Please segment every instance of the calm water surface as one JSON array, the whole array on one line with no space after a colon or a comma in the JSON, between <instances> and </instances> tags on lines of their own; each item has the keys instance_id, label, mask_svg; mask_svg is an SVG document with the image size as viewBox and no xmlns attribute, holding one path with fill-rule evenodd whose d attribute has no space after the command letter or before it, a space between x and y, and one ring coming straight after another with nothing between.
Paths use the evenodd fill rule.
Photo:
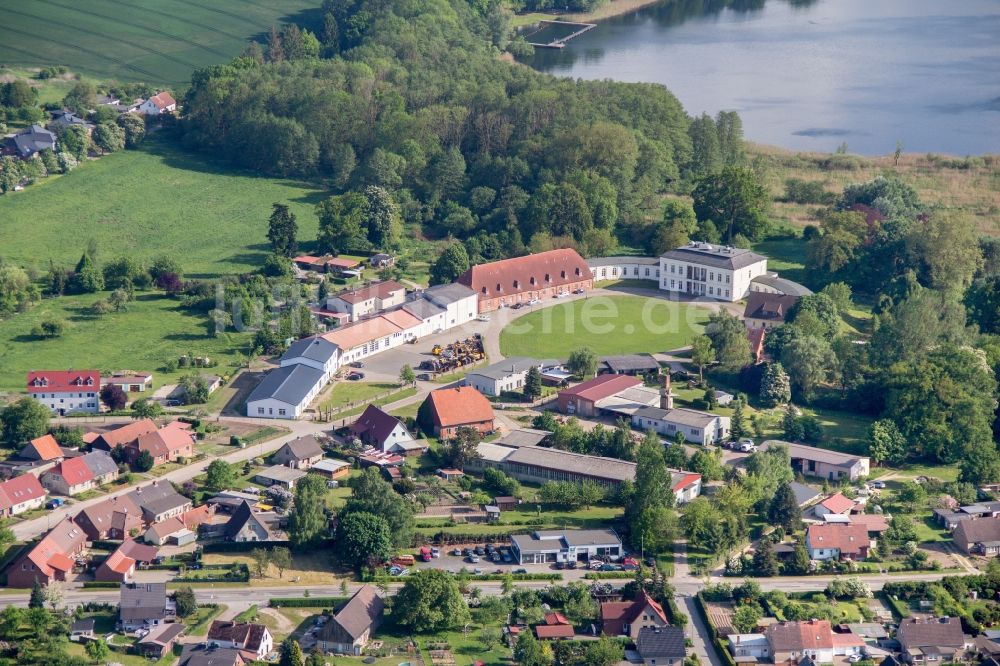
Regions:
<instances>
[{"instance_id":1,"label":"calm water surface","mask_svg":"<svg viewBox=\"0 0 1000 666\"><path fill-rule=\"evenodd\" d=\"M1000 151L1000 0L674 0L607 21L558 50L538 49L528 63L545 72L579 78L661 83L671 89L690 114L735 110L741 114L747 139L797 149L830 151L846 141L852 153L887 154L902 140L905 151L950 153L961 155Z\"/></svg>"}]
</instances>

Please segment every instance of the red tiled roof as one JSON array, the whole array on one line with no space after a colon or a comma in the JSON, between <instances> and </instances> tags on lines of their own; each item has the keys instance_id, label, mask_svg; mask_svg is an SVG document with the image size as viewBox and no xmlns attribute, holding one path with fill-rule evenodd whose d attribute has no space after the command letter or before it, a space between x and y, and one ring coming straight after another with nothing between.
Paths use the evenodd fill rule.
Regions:
<instances>
[{"instance_id":1,"label":"red tiled roof","mask_svg":"<svg viewBox=\"0 0 1000 666\"><path fill-rule=\"evenodd\" d=\"M10 508L45 496L45 490L36 477L30 474L26 474L0 483L0 508Z\"/></svg>"},{"instance_id":2,"label":"red tiled roof","mask_svg":"<svg viewBox=\"0 0 1000 666\"><path fill-rule=\"evenodd\" d=\"M559 395L573 396L593 402L613 395L628 388L643 384L639 378L627 375L606 374L595 377L576 386L561 391Z\"/></svg>"},{"instance_id":3,"label":"red tiled roof","mask_svg":"<svg viewBox=\"0 0 1000 666\"><path fill-rule=\"evenodd\" d=\"M158 455L167 455L184 448L192 444L191 433L177 426L167 426L154 432L145 434L138 439L138 447L140 451L148 449L154 457Z\"/></svg>"},{"instance_id":4,"label":"red tiled roof","mask_svg":"<svg viewBox=\"0 0 1000 666\"><path fill-rule=\"evenodd\" d=\"M102 434L95 432L87 432L82 435L82 441L86 444L91 444L99 438Z\"/></svg>"},{"instance_id":5,"label":"red tiled roof","mask_svg":"<svg viewBox=\"0 0 1000 666\"><path fill-rule=\"evenodd\" d=\"M647 607L661 620L664 625L668 624L665 613L661 605L648 596L643 590L639 594L634 601L607 602L601 603L601 616L603 624L603 634L608 635L618 635L622 633L624 625L634 623Z\"/></svg>"},{"instance_id":6,"label":"red tiled roof","mask_svg":"<svg viewBox=\"0 0 1000 666\"><path fill-rule=\"evenodd\" d=\"M81 528L73 522L71 518L66 518L58 524L44 537L38 543L26 556L44 576L49 576L53 575L53 567L63 571L72 570L73 562L70 556L79 553L86 541L86 536Z\"/></svg>"},{"instance_id":7,"label":"red tiled roof","mask_svg":"<svg viewBox=\"0 0 1000 666\"><path fill-rule=\"evenodd\" d=\"M585 280L592 279L592 272L585 260L574 249L558 249L540 253L492 262L472 267L456 280L472 289L482 298L493 298L551 287L555 287Z\"/></svg>"},{"instance_id":8,"label":"red tiled roof","mask_svg":"<svg viewBox=\"0 0 1000 666\"><path fill-rule=\"evenodd\" d=\"M807 533L808 542L811 548L838 549L841 554L860 554L862 549L870 546L867 527L861 524L819 524L809 526Z\"/></svg>"},{"instance_id":9,"label":"red tiled roof","mask_svg":"<svg viewBox=\"0 0 1000 666\"><path fill-rule=\"evenodd\" d=\"M161 540L171 535L182 531L189 528L177 517L172 517L164 521L153 525L148 529L155 534L157 538Z\"/></svg>"},{"instance_id":10,"label":"red tiled roof","mask_svg":"<svg viewBox=\"0 0 1000 666\"><path fill-rule=\"evenodd\" d=\"M851 516L850 523L864 525L868 532L883 532L889 529L889 524L885 515L869 514L859 514Z\"/></svg>"},{"instance_id":11,"label":"red tiled roof","mask_svg":"<svg viewBox=\"0 0 1000 666\"><path fill-rule=\"evenodd\" d=\"M567 625L571 624L565 616L560 613L554 612L545 614L544 619L546 625Z\"/></svg>"},{"instance_id":12,"label":"red tiled roof","mask_svg":"<svg viewBox=\"0 0 1000 666\"><path fill-rule=\"evenodd\" d=\"M402 309L382 313L382 317L404 330L410 329L420 325L423 320Z\"/></svg>"},{"instance_id":13,"label":"red tiled roof","mask_svg":"<svg viewBox=\"0 0 1000 666\"><path fill-rule=\"evenodd\" d=\"M344 350L349 350L367 343L387 337L394 333L400 332L402 328L392 321L380 315L376 317L345 326L339 327L321 336L323 338Z\"/></svg>"},{"instance_id":14,"label":"red tiled roof","mask_svg":"<svg viewBox=\"0 0 1000 666\"><path fill-rule=\"evenodd\" d=\"M310 255L302 255L295 257L293 261L296 263L300 263L312 265L322 265L326 263L326 259L322 257L318 257Z\"/></svg>"},{"instance_id":15,"label":"red tiled roof","mask_svg":"<svg viewBox=\"0 0 1000 666\"><path fill-rule=\"evenodd\" d=\"M94 476L92 471L86 463L83 457L77 457L75 458L69 458L64 460L53 468L52 473L63 477L69 487L72 487L93 480Z\"/></svg>"},{"instance_id":16,"label":"red tiled roof","mask_svg":"<svg viewBox=\"0 0 1000 666\"><path fill-rule=\"evenodd\" d=\"M833 635L830 622L825 620L812 620L801 622L785 622L772 624L767 627L766 632L767 639L774 652L782 652L833 648Z\"/></svg>"},{"instance_id":17,"label":"red tiled roof","mask_svg":"<svg viewBox=\"0 0 1000 666\"><path fill-rule=\"evenodd\" d=\"M37 371L28 373L26 385L29 393L68 392L77 392L83 390L96 393L100 388L100 373L96 370L88 370L74 371ZM93 383L87 384L88 378Z\"/></svg>"},{"instance_id":18,"label":"red tiled roof","mask_svg":"<svg viewBox=\"0 0 1000 666\"><path fill-rule=\"evenodd\" d=\"M493 409L489 401L473 387L458 387L433 391L426 397L429 402L435 424L441 427L452 427L490 421L494 419Z\"/></svg>"},{"instance_id":19,"label":"red tiled roof","mask_svg":"<svg viewBox=\"0 0 1000 666\"><path fill-rule=\"evenodd\" d=\"M149 98L149 101L153 103L158 109L162 110L171 105L175 105L176 101L169 92L161 91L161 92Z\"/></svg>"},{"instance_id":20,"label":"red tiled roof","mask_svg":"<svg viewBox=\"0 0 1000 666\"><path fill-rule=\"evenodd\" d=\"M114 449L118 444L125 445L137 440L141 436L151 432L155 432L157 427L155 422L148 418L126 424L118 428L101 434L100 437L106 443L110 449Z\"/></svg>"},{"instance_id":21,"label":"red tiled roof","mask_svg":"<svg viewBox=\"0 0 1000 666\"><path fill-rule=\"evenodd\" d=\"M196 530L198 526L210 520L213 514L210 506L206 504L189 510L183 514L180 518L186 527L191 530Z\"/></svg>"},{"instance_id":22,"label":"red tiled roof","mask_svg":"<svg viewBox=\"0 0 1000 666\"><path fill-rule=\"evenodd\" d=\"M855 506L855 502L839 492L823 500L819 504L834 513L838 514L847 513Z\"/></svg>"},{"instance_id":23,"label":"red tiled roof","mask_svg":"<svg viewBox=\"0 0 1000 666\"><path fill-rule=\"evenodd\" d=\"M64 456L58 443L50 433L43 436L32 440L29 445L33 446L40 460L50 460Z\"/></svg>"},{"instance_id":24,"label":"red tiled roof","mask_svg":"<svg viewBox=\"0 0 1000 666\"><path fill-rule=\"evenodd\" d=\"M701 479L701 475L696 473L686 473L674 483L672 489L676 492L687 488Z\"/></svg>"},{"instance_id":25,"label":"red tiled roof","mask_svg":"<svg viewBox=\"0 0 1000 666\"><path fill-rule=\"evenodd\" d=\"M355 304L374 298L383 299L398 291L405 290L404 286L393 280L388 280L373 284L363 288L341 292L334 296L348 303Z\"/></svg>"},{"instance_id":26,"label":"red tiled roof","mask_svg":"<svg viewBox=\"0 0 1000 666\"><path fill-rule=\"evenodd\" d=\"M574 628L569 625L538 625L534 628L537 638L542 639L573 638L575 634Z\"/></svg>"}]
</instances>

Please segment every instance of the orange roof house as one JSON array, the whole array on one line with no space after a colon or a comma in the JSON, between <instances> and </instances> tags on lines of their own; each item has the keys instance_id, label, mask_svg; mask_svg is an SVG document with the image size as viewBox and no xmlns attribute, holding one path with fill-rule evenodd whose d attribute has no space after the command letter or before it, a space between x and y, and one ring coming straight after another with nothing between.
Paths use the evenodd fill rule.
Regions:
<instances>
[{"instance_id":1,"label":"orange roof house","mask_svg":"<svg viewBox=\"0 0 1000 666\"><path fill-rule=\"evenodd\" d=\"M537 638L542 639L552 639L573 638L575 634L574 628L564 615L558 613L547 613L544 618L544 623L538 625L534 628Z\"/></svg>"},{"instance_id":2,"label":"orange roof house","mask_svg":"<svg viewBox=\"0 0 1000 666\"><path fill-rule=\"evenodd\" d=\"M66 458L50 470L41 475L41 480L44 486L53 492L58 494L72 496L90 489L95 485L93 472L86 462L83 457Z\"/></svg>"},{"instance_id":3,"label":"orange roof house","mask_svg":"<svg viewBox=\"0 0 1000 666\"><path fill-rule=\"evenodd\" d=\"M37 478L29 473L0 483L0 517L7 517L19 514L42 505L46 492Z\"/></svg>"},{"instance_id":4,"label":"orange roof house","mask_svg":"<svg viewBox=\"0 0 1000 666\"><path fill-rule=\"evenodd\" d=\"M601 615L603 626L603 634L609 636L627 635L636 640L642 627L651 627L655 628L667 626L668 622L663 607L641 590L633 601L601 602Z\"/></svg>"},{"instance_id":5,"label":"orange roof house","mask_svg":"<svg viewBox=\"0 0 1000 666\"><path fill-rule=\"evenodd\" d=\"M861 560L866 558L871 545L867 526L862 524L816 524L808 526L805 544L811 559L817 560L840 559Z\"/></svg>"},{"instance_id":6,"label":"orange roof house","mask_svg":"<svg viewBox=\"0 0 1000 666\"><path fill-rule=\"evenodd\" d=\"M839 514L844 515L849 514L856 504L856 502L848 498L842 493L838 492L826 498L817 504L812 511L818 516L822 516L828 514Z\"/></svg>"},{"instance_id":7,"label":"orange roof house","mask_svg":"<svg viewBox=\"0 0 1000 666\"><path fill-rule=\"evenodd\" d=\"M67 574L71 573L77 556L82 552L86 542L86 536L83 531L72 519L67 517L57 525L32 548L15 561L7 571L7 586L14 588L30 588L36 581L44 585L56 580L66 580Z\"/></svg>"},{"instance_id":8,"label":"orange roof house","mask_svg":"<svg viewBox=\"0 0 1000 666\"><path fill-rule=\"evenodd\" d=\"M48 461L57 459L63 457L63 453L58 443L50 433L43 436L32 440L25 446L20 453L21 457L35 460Z\"/></svg>"},{"instance_id":9,"label":"orange roof house","mask_svg":"<svg viewBox=\"0 0 1000 666\"><path fill-rule=\"evenodd\" d=\"M460 427L471 427L483 434L494 431L494 414L490 402L473 387L463 387L434 390L428 395L421 407L422 420L431 426L435 435L442 439L452 439Z\"/></svg>"},{"instance_id":10,"label":"orange roof house","mask_svg":"<svg viewBox=\"0 0 1000 666\"><path fill-rule=\"evenodd\" d=\"M110 452L119 445L126 446L138 440L140 436L157 431L157 424L152 419L142 419L100 434L92 443L92 447Z\"/></svg>"}]
</instances>

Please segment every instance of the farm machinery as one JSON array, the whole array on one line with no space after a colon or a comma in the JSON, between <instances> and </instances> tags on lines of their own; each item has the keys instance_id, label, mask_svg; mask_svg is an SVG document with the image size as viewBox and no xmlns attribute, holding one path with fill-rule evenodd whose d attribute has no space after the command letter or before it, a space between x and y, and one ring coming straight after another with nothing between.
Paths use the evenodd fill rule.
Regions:
<instances>
[{"instance_id":1,"label":"farm machinery","mask_svg":"<svg viewBox=\"0 0 1000 666\"><path fill-rule=\"evenodd\" d=\"M477 333L474 337L456 341L445 346L435 345L431 350L432 358L424 361L420 364L419 369L440 373L451 371L461 367L479 362L485 358L485 354L482 336Z\"/></svg>"}]
</instances>

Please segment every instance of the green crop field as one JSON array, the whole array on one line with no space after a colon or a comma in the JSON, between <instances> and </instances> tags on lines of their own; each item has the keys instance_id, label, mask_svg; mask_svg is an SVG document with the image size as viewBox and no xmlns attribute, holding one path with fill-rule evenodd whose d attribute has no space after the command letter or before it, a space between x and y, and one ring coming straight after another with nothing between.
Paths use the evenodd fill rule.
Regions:
<instances>
[{"instance_id":1,"label":"green crop field","mask_svg":"<svg viewBox=\"0 0 1000 666\"><path fill-rule=\"evenodd\" d=\"M82 165L68 175L46 178L20 192L0 196L0 252L5 260L46 271L50 259L71 269L91 240L96 240L101 261L128 254L145 260L165 253L177 258L187 277L211 277L250 271L260 266L268 254L267 221L273 201L288 203L297 217L301 242L315 240L317 225L313 207L325 194L306 184L251 176L169 146L162 141L149 141L141 150L120 152Z\"/></svg>"},{"instance_id":2,"label":"green crop field","mask_svg":"<svg viewBox=\"0 0 1000 666\"><path fill-rule=\"evenodd\" d=\"M202 66L224 62L241 53L249 40L262 38L272 27L291 22L313 27L318 23L318 0L214 0L207 2L192 0L88 0L81 2L66 0L0 0L0 62L9 65L64 65L74 71L98 78L152 83L181 84L188 81L193 70Z\"/></svg>"},{"instance_id":3,"label":"green crop field","mask_svg":"<svg viewBox=\"0 0 1000 666\"><path fill-rule=\"evenodd\" d=\"M190 315L177 308L177 302L154 293L139 292L127 311L93 318L87 310L96 301L107 297L107 293L46 299L26 312L0 321L0 391L20 392L24 390L25 374L32 369L92 368L102 370L153 371L156 386L176 380L183 372L166 375L158 369L167 361L188 353L217 359L219 366L207 372L229 375L240 351L246 351L250 334L224 334L218 337L208 337L207 319ZM31 335L31 329L41 321L52 317L64 320L68 328L60 338L39 341Z\"/></svg>"},{"instance_id":4,"label":"green crop field","mask_svg":"<svg viewBox=\"0 0 1000 666\"><path fill-rule=\"evenodd\" d=\"M500 342L501 352L506 356L525 356L535 358L565 358L575 349L586 346L601 355L647 352L662 352L686 346L694 335L702 332L709 313L707 309L694 305L634 296L593 297L544 308L515 320L502 331Z\"/></svg>"}]
</instances>

